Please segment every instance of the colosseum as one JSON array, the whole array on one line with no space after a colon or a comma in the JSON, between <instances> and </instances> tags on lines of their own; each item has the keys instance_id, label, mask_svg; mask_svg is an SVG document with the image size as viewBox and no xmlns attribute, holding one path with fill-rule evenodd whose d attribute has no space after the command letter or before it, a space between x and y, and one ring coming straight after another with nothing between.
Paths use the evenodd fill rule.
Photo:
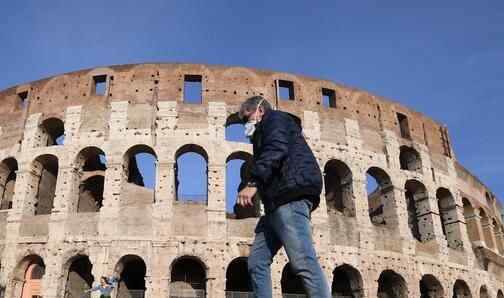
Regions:
<instances>
[{"instance_id":1,"label":"colosseum","mask_svg":"<svg viewBox=\"0 0 504 298\"><path fill-rule=\"evenodd\" d=\"M252 297L246 265L257 219L263 212L259 205L246 209L229 206L235 200L227 198L226 186L231 179L227 164L239 160L243 165L233 179L246 179L252 149L250 144L230 137L229 128L240 129L237 113L240 102L253 95L263 95L279 109L297 115L302 121L304 133L318 160L325 182L320 206L312 215L314 242L334 297L504 297L504 227L497 198L488 188L457 161L446 126L395 102L366 92L329 81L285 73L244 68L193 64L139 64L104 67L78 71L12 87L0 92L0 204L1 292L4 297L87 297L83 292L98 281L100 276L115 273L121 277L112 297ZM291 272L285 253L281 250L272 263L273 297L305 298L301 284ZM202 158L198 170L205 178L205 192L193 196L179 190L193 179L192 175L180 175L182 158L189 154ZM154 184L148 186L137 157L143 154L152 158Z\"/></svg>"}]
</instances>

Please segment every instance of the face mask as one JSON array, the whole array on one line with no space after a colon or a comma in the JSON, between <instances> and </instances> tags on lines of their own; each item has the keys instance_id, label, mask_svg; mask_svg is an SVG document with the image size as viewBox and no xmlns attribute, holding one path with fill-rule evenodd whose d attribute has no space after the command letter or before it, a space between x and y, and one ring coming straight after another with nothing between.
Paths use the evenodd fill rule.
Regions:
<instances>
[{"instance_id":1,"label":"face mask","mask_svg":"<svg viewBox=\"0 0 504 298\"><path fill-rule=\"evenodd\" d=\"M256 124L258 123L257 119L249 119L247 123L245 125L245 136L248 136L246 137L250 138L252 137L254 133L256 128ZM261 100L258 105L254 114L257 115L258 110L261 105L263 100Z\"/></svg>"}]
</instances>

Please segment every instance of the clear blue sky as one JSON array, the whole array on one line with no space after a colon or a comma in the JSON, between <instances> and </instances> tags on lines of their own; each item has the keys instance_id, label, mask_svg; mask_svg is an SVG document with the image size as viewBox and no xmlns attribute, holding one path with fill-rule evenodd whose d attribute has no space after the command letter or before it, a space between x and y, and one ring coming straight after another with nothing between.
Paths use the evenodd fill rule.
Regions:
<instances>
[{"instance_id":1,"label":"clear blue sky","mask_svg":"<svg viewBox=\"0 0 504 298\"><path fill-rule=\"evenodd\" d=\"M235 65L270 69L319 77L358 87L395 100L448 125L458 159L494 191L500 198L504 198L504 142L501 122L504 104L504 1L465 1L391 1L217 1L0 1L0 89L64 72L103 65L148 62L184 62Z\"/></svg>"}]
</instances>

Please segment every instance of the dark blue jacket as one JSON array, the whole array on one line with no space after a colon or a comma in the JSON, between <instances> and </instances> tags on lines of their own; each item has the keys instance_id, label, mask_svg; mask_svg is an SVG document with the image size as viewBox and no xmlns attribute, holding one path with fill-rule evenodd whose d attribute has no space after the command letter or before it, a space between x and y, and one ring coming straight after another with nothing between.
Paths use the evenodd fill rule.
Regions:
<instances>
[{"instance_id":1,"label":"dark blue jacket","mask_svg":"<svg viewBox=\"0 0 504 298\"><path fill-rule=\"evenodd\" d=\"M256 129L252 139L254 157L250 172L253 181L257 183L260 196L267 212L272 211L279 206L292 201L307 198L313 202L313 210L318 207L322 188L322 177L320 169L316 160L302 133L301 122L298 117L281 111L267 111L260 122L256 125Z\"/></svg>"}]
</instances>

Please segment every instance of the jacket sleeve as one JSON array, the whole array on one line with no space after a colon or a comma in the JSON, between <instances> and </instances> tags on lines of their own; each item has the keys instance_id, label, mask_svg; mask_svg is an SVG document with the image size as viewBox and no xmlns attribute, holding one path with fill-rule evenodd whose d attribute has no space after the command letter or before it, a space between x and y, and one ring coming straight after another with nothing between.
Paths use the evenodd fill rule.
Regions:
<instances>
[{"instance_id":1,"label":"jacket sleeve","mask_svg":"<svg viewBox=\"0 0 504 298\"><path fill-rule=\"evenodd\" d=\"M260 155L255 158L250 171L252 179L262 184L270 180L274 171L275 170L280 168L284 159L288 155L289 139L289 125L291 125L289 119L282 115L278 115L264 123L263 122L262 146Z\"/></svg>"}]
</instances>

